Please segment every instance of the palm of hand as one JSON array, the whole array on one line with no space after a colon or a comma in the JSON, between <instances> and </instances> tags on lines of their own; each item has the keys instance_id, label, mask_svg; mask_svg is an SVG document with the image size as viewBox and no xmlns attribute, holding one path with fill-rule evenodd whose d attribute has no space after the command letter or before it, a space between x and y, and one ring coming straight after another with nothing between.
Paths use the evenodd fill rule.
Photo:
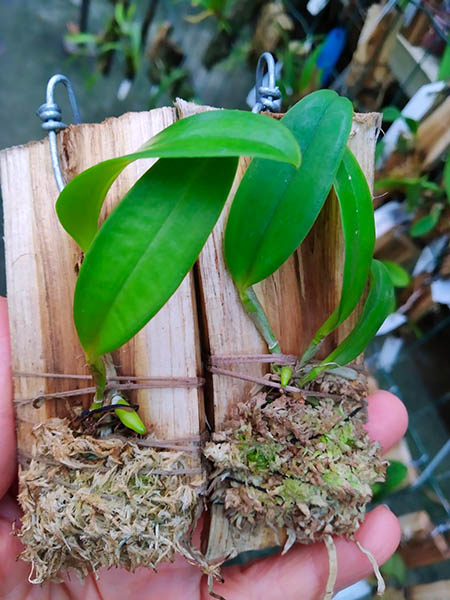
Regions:
<instances>
[{"instance_id":1,"label":"palm of hand","mask_svg":"<svg viewBox=\"0 0 450 600\"><path fill-rule=\"evenodd\" d=\"M171 564L162 564L158 573L142 568L133 575L122 569L100 570L98 580L92 575L82 582L74 575L64 575L64 583L51 583L39 587L28 582L30 565L15 559L21 551L20 541L11 534L11 523L20 519L20 510L10 490L16 475L15 443L7 309L5 299L0 299L0 383L3 393L0 403L0 499L0 600L31 600L45 598L49 600L95 600L99 599L118 600L129 598L136 600L205 600L209 599L206 578L195 568L179 557ZM328 559L323 543L309 546L296 546L281 558L277 555L242 566L234 566L223 570L225 584L215 586L215 590L230 600L254 600L263 598L269 600L313 600L322 598L328 574ZM378 392L369 399L369 422L367 427L371 437L380 441L385 451L401 438L407 427L406 409L397 398L386 392ZM369 514L356 536L362 545L371 551L380 565L387 560L397 547L400 534L397 519L386 507L378 507ZM353 542L336 539L339 571L336 590L351 584L371 572L370 563Z\"/></svg>"}]
</instances>

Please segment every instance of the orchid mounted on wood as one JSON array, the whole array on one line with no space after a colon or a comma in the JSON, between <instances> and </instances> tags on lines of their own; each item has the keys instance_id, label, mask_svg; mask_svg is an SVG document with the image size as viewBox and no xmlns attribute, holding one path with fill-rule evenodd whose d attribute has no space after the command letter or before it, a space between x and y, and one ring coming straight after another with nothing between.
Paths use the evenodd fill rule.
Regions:
<instances>
[{"instance_id":1,"label":"orchid mounted on wood","mask_svg":"<svg viewBox=\"0 0 450 600\"><path fill-rule=\"evenodd\" d=\"M104 401L106 374L104 356L126 343L154 316L173 294L191 268L220 214L234 179L238 156L242 155L287 162L295 169L300 165L301 155L296 139L285 126L263 116L240 111L219 110L196 115L175 123L154 137L136 153L103 162L81 173L68 184L59 196L56 207L60 222L86 254L79 274L74 297L74 322L97 386L93 408L98 408ZM159 156L159 161L139 179L99 229L98 220L103 201L112 183L124 168L134 160ZM137 414L120 409L115 412L125 425L138 433L145 433L145 428Z\"/></svg>"},{"instance_id":2,"label":"orchid mounted on wood","mask_svg":"<svg viewBox=\"0 0 450 600\"><path fill-rule=\"evenodd\" d=\"M338 306L317 332L301 361L303 365L315 355L323 340L351 314L363 294L370 272L371 290L360 320L353 333L319 366L309 372L309 379L331 365L345 364L360 353L381 324L391 307L392 290L384 266L372 259L374 243L374 225L370 191L358 163L347 146L353 114L350 102L327 89L310 94L297 104L279 121L241 111L219 110L198 114L177 122L154 137L136 153L102 162L75 177L61 193L56 206L60 222L85 253L75 290L74 317L76 328L96 382L97 391L93 407L102 406L106 381L105 356L130 340L166 303L193 265L221 212L235 176L238 155L254 157L233 200L226 230L224 250L226 262L243 302L272 351L279 352L280 347L251 287L276 271L303 241L317 218L331 189L335 190L339 203L346 250L342 295ZM123 169L134 160L152 157L160 158L134 185L99 229L98 222L101 207L110 186ZM146 431L136 413L118 409L117 416L138 434ZM291 373L287 367L283 372L283 381L289 381Z\"/></svg>"}]
</instances>

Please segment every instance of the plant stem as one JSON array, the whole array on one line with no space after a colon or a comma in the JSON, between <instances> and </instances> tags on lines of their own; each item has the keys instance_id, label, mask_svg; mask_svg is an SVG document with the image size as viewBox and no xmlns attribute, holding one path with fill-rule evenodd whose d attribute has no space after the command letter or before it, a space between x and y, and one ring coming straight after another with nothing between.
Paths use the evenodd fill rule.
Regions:
<instances>
[{"instance_id":1,"label":"plant stem","mask_svg":"<svg viewBox=\"0 0 450 600\"><path fill-rule=\"evenodd\" d=\"M89 366L96 388L96 393L93 401L91 406L91 410L99 408L103 405L103 400L107 379L106 380L107 375L106 370L105 363L102 357L97 357L92 361L88 359Z\"/></svg>"},{"instance_id":2,"label":"plant stem","mask_svg":"<svg viewBox=\"0 0 450 600\"><path fill-rule=\"evenodd\" d=\"M97 357L93 360L88 360L90 369L97 389L94 399L91 405L91 410L102 407L104 400L104 394L108 377L113 377L117 375L116 369L112 359L111 354L106 354L101 357ZM115 412L116 415L123 424L130 429L140 434L145 434L146 430L145 426L136 411L126 411L118 408ZM111 404L118 403L114 400L120 399L120 404L129 404L127 400L123 394L114 390L109 390L108 395L111 399Z\"/></svg>"},{"instance_id":3,"label":"plant stem","mask_svg":"<svg viewBox=\"0 0 450 600\"><path fill-rule=\"evenodd\" d=\"M315 354L317 353L321 346L324 338L324 336L318 337L315 336L311 342L302 356L300 362L300 366L302 366L312 359Z\"/></svg>"},{"instance_id":4,"label":"plant stem","mask_svg":"<svg viewBox=\"0 0 450 600\"><path fill-rule=\"evenodd\" d=\"M280 347L278 341L275 336L264 311L252 287L248 287L246 291L240 292L240 297L243 304L254 324L266 342L269 350L272 353L281 353Z\"/></svg>"}]
</instances>

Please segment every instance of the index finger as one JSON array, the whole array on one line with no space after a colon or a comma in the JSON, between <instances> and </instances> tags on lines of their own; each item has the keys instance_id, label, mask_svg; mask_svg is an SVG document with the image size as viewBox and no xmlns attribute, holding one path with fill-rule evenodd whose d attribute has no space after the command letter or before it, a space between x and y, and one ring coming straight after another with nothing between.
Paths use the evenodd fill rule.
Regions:
<instances>
[{"instance_id":1,"label":"index finger","mask_svg":"<svg viewBox=\"0 0 450 600\"><path fill-rule=\"evenodd\" d=\"M408 416L405 406L398 397L389 392L379 390L367 398L368 406L368 422L365 427L368 432L371 439L380 442L383 454L394 445L404 436L408 425Z\"/></svg>"}]
</instances>

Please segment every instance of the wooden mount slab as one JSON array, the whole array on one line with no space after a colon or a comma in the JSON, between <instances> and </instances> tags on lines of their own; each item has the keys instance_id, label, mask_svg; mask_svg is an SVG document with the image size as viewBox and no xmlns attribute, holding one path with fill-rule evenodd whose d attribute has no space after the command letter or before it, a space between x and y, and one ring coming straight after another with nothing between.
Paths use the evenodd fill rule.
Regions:
<instances>
[{"instance_id":1,"label":"wooden mount slab","mask_svg":"<svg viewBox=\"0 0 450 600\"><path fill-rule=\"evenodd\" d=\"M58 223L54 207L58 194L51 166L48 139L1 151L0 167L4 208L7 284L14 372L87 374L84 355L77 337L72 318L72 299L80 257L80 250ZM200 353L193 276L189 274L169 302L133 340L114 354L113 358L118 367L118 374L197 377L201 375ZM59 135L59 153L65 178L69 180L88 167L100 161L134 151L159 131L174 122L176 116L173 108L163 108L147 112L126 114L118 118L111 118L100 124L85 124L69 127ZM156 437L162 439L197 438L204 425L203 389L176 389L135 390L131 399L140 405L140 415ZM18 446L29 453L31 440L30 431L34 424L53 416L66 416L70 414L68 400L51 400L38 410L29 405L17 405L17 424ZM91 385L88 381L15 377L15 401L31 398L43 393L52 393ZM128 166L113 185L102 212L103 220L118 200L150 165L152 160L140 160Z\"/></svg>"},{"instance_id":2,"label":"wooden mount slab","mask_svg":"<svg viewBox=\"0 0 450 600\"><path fill-rule=\"evenodd\" d=\"M254 287L284 352L301 356L318 328L337 306L340 297L345 253L337 201L331 193L323 211L300 249L273 275ZM210 354L255 354L268 353L265 344L242 306L231 278L226 269L223 257L223 236L229 209L237 187L248 163L247 159L241 159L235 181L223 212L199 258L197 272L198 276L202 327ZM284 544L285 533L262 528L249 536L231 528L224 514L223 506L213 505L211 509L210 528L207 543L207 558L213 562L236 552ZM207 402L214 430L220 430L234 405L247 397L253 384L221 375L212 375ZM373 186L375 145L382 117L377 113L355 114L348 145L357 158L371 186ZM361 312L358 308L326 342L321 351L322 358L345 337L353 327ZM268 371L268 365L260 364L244 365L232 364L227 369L260 377ZM181 118L210 108L177 100L176 107Z\"/></svg>"}]
</instances>

